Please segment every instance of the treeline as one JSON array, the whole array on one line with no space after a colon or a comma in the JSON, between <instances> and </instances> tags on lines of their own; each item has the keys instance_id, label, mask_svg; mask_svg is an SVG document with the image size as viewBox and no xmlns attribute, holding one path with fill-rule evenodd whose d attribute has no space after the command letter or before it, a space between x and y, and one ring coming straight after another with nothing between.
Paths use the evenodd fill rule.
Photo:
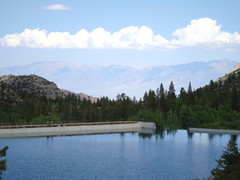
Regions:
<instances>
[{"instance_id":1,"label":"treeline","mask_svg":"<svg viewBox=\"0 0 240 180\"><path fill-rule=\"evenodd\" d=\"M23 103L17 104L1 103L0 110L0 121L1 125L29 124L40 124L48 122L57 123L84 122L116 121L125 121L136 114L138 111L138 103L135 99L134 101L128 97L124 95L119 95L117 100L111 100L107 97L103 97L94 102L89 101L85 97L82 101L77 95L71 94L63 98L52 99L48 99L45 97L39 97L32 95L26 94L22 95Z\"/></svg>"},{"instance_id":2,"label":"treeline","mask_svg":"<svg viewBox=\"0 0 240 180\"><path fill-rule=\"evenodd\" d=\"M143 98L139 100L129 97L124 93L117 95L115 101L107 97L103 97L94 102L87 99L82 100L77 96L70 94L64 98L58 98L54 100L43 97L39 97L29 94L22 94L23 103L11 103L6 101L1 101L0 108L0 125L30 124L40 124L48 122L57 123L80 122L113 121L124 121L128 120L139 121L148 121L155 122L159 128L165 128L172 129L194 127L222 128L233 129L240 129L240 73L236 73L231 75L223 81L221 80L215 82L211 81L209 85L193 90L190 82L187 90L182 88L177 96L174 85L172 81L167 89L162 84L155 90L150 90L144 94Z\"/></svg>"}]
</instances>

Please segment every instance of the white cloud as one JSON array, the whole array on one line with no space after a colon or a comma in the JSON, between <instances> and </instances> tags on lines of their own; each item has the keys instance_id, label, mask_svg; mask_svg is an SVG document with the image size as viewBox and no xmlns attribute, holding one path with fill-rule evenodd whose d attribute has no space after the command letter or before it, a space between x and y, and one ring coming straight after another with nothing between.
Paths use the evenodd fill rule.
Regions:
<instances>
[{"instance_id":1,"label":"white cloud","mask_svg":"<svg viewBox=\"0 0 240 180\"><path fill-rule=\"evenodd\" d=\"M50 5L45 7L46 10L69 10L69 7L66 6L61 4L53 4L55 5Z\"/></svg>"},{"instance_id":2,"label":"white cloud","mask_svg":"<svg viewBox=\"0 0 240 180\"><path fill-rule=\"evenodd\" d=\"M221 47L232 48L240 45L240 35L236 32L231 34L231 33L221 31L221 27L216 21L209 18L199 18L201 19L192 20L190 24L184 28L178 29L172 33L177 37L176 39L168 40L158 34L154 34L151 28L144 26L139 27L135 26L131 26L123 28L116 32L111 33L102 28L97 28L90 32L83 29L74 34L71 34L67 32L48 32L42 29L25 29L22 33L9 34L1 38L0 39L0 46L7 47L16 47L39 48L62 48L67 49L71 48L82 49L82 48L89 49L161 49L167 49L187 47L194 47L198 46L202 47L215 48Z\"/></svg>"},{"instance_id":3,"label":"white cloud","mask_svg":"<svg viewBox=\"0 0 240 180\"><path fill-rule=\"evenodd\" d=\"M219 24L218 26L216 21L211 19L212 18L201 18L196 20L192 20L190 24L184 28L178 29L177 30L173 32L173 35L178 37L178 39L172 39L171 44L176 46L179 47L193 47L197 46L212 47L220 47L228 45L239 45L240 43L240 35L236 32L232 34L227 32L223 32L221 31L221 27Z\"/></svg>"},{"instance_id":4,"label":"white cloud","mask_svg":"<svg viewBox=\"0 0 240 180\"><path fill-rule=\"evenodd\" d=\"M164 48L168 48L170 42L159 35L154 35L153 31L149 28L145 26L139 27L133 26L129 26L131 27L124 28L117 32L112 33L108 32L102 28L97 28L90 32L83 29L79 31L75 34L71 34L67 32L53 32L49 33L45 30L37 29L32 30L30 29L26 29L22 32L17 34L11 34L7 35L0 39L0 45L6 47L18 47L41 48L86 48L109 49L141 49Z\"/></svg>"}]
</instances>

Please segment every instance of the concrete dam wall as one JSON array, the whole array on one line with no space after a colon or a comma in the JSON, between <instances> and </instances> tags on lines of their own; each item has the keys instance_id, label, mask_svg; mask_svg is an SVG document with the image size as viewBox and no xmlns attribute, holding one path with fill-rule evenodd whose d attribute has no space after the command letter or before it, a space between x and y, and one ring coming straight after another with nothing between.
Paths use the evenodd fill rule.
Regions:
<instances>
[{"instance_id":1,"label":"concrete dam wall","mask_svg":"<svg viewBox=\"0 0 240 180\"><path fill-rule=\"evenodd\" d=\"M83 123L67 124L63 124L55 125L57 124L49 125L42 125L14 126L1 126L0 129L0 138L17 137L31 137L52 136L71 135L90 134L111 133L137 132L140 132L142 128L143 129L151 129L155 130L156 128L155 123L135 122L104 122L100 123Z\"/></svg>"},{"instance_id":2,"label":"concrete dam wall","mask_svg":"<svg viewBox=\"0 0 240 180\"><path fill-rule=\"evenodd\" d=\"M240 130L231 130L219 129L215 129L199 128L189 128L189 132L192 133L203 133L218 134L229 134L236 135L240 134Z\"/></svg>"}]
</instances>

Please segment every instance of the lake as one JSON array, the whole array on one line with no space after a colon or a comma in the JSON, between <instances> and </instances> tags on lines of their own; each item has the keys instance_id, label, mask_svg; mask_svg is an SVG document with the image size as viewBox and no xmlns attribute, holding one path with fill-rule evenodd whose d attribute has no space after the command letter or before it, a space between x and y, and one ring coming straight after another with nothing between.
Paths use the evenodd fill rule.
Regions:
<instances>
[{"instance_id":1,"label":"lake","mask_svg":"<svg viewBox=\"0 0 240 180\"><path fill-rule=\"evenodd\" d=\"M0 147L9 146L6 159L8 170L2 174L3 179L19 180L38 179L49 179L53 180L64 179L68 180L73 179L92 180L96 179L109 180L115 179L146 180L169 180L188 180L196 178L206 178L210 176L210 172L217 164L214 159L219 159L229 140L234 139L239 145L240 141L238 136L202 134L198 133L189 134L186 130L179 130L175 131L170 131L158 132L153 134L139 133L122 133L110 134L88 135L47 137L29 138L4 138L0 139Z\"/></svg>"}]
</instances>

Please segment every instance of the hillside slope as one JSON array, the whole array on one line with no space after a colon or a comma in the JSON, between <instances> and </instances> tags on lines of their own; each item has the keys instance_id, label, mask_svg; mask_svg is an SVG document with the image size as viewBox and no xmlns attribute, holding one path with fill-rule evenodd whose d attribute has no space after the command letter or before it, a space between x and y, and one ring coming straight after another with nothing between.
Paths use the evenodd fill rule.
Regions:
<instances>
[{"instance_id":1,"label":"hillside slope","mask_svg":"<svg viewBox=\"0 0 240 180\"><path fill-rule=\"evenodd\" d=\"M73 94L72 92L60 89L57 86L54 82L51 82L39 76L35 75L31 74L33 75L19 75L21 76L8 75L0 76L0 93L1 91L0 101L6 101L10 102L21 103L22 101L22 96L31 95L33 95L39 97L46 97L47 99L66 98L64 97L70 94ZM85 98L88 99L95 101L96 99L92 97L90 97L82 93L80 94L74 94L79 97L81 99Z\"/></svg>"},{"instance_id":2,"label":"hillside slope","mask_svg":"<svg viewBox=\"0 0 240 180\"><path fill-rule=\"evenodd\" d=\"M226 74L222 77L219 78L218 81L224 81L228 79L230 76L230 78L233 77L237 77L239 75L240 71L240 62L238 62L235 66L230 72Z\"/></svg>"}]
</instances>

